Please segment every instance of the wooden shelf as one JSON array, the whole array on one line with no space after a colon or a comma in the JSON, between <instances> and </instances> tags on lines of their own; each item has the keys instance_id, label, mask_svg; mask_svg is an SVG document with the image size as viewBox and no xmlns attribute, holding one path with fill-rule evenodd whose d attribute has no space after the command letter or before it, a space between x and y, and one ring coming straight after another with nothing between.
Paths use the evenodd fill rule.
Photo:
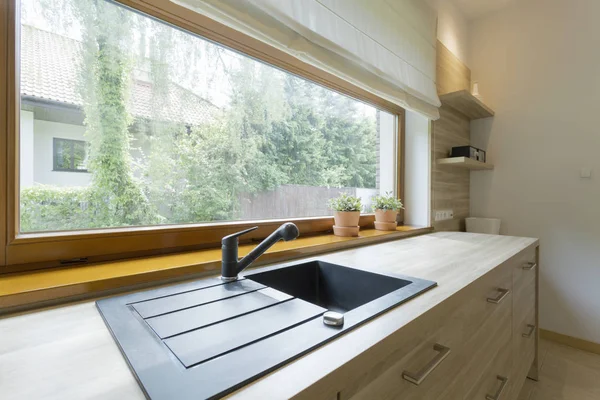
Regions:
<instances>
[{"instance_id":1,"label":"wooden shelf","mask_svg":"<svg viewBox=\"0 0 600 400\"><path fill-rule=\"evenodd\" d=\"M494 116L494 111L474 96L467 90L457 91L440 95L440 100L442 104L452 108L468 117L471 120L490 117Z\"/></svg>"},{"instance_id":2,"label":"wooden shelf","mask_svg":"<svg viewBox=\"0 0 600 400\"><path fill-rule=\"evenodd\" d=\"M451 158L438 159L437 162L438 165L448 166L467 169L472 170L491 170L495 167L491 164L485 163L478 161L465 157L453 157Z\"/></svg>"}]
</instances>

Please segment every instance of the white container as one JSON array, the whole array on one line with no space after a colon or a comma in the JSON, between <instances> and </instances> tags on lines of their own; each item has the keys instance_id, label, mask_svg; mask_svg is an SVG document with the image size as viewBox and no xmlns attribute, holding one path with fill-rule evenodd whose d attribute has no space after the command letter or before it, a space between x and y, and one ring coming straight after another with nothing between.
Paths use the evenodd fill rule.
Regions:
<instances>
[{"instance_id":1,"label":"white container","mask_svg":"<svg viewBox=\"0 0 600 400\"><path fill-rule=\"evenodd\" d=\"M478 233L491 234L498 235L500 230L501 220L494 218L476 218L470 217L466 219L466 232Z\"/></svg>"}]
</instances>

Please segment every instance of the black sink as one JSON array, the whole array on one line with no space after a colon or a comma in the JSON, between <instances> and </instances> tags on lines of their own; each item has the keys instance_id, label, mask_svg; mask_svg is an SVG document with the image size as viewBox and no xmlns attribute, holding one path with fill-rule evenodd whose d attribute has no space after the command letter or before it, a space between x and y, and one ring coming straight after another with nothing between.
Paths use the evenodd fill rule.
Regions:
<instances>
[{"instance_id":1,"label":"black sink","mask_svg":"<svg viewBox=\"0 0 600 400\"><path fill-rule=\"evenodd\" d=\"M391 276L379 274L332 264L320 260L284 267L275 267L262 272L247 273L245 278L330 310L345 313L401 288L411 284L411 281Z\"/></svg>"},{"instance_id":2,"label":"black sink","mask_svg":"<svg viewBox=\"0 0 600 400\"><path fill-rule=\"evenodd\" d=\"M263 268L247 273L239 281L225 282L218 278L210 278L96 301L101 314L146 396L155 400L217 399L309 352L435 286L435 282L406 276L376 273L319 261L310 261ZM335 311L343 314L342 326L325 325L324 316L327 311Z\"/></svg>"}]
</instances>

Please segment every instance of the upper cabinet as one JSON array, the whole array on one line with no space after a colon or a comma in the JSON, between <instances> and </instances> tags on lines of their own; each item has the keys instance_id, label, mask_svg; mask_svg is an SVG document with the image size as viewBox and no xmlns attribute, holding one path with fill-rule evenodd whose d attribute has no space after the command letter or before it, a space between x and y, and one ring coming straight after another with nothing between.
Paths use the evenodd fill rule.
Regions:
<instances>
[{"instance_id":1,"label":"upper cabinet","mask_svg":"<svg viewBox=\"0 0 600 400\"><path fill-rule=\"evenodd\" d=\"M494 116L494 111L476 97L472 95L470 91L471 85L471 70L462 62L447 48L439 41L437 43L437 55L436 82L438 95L443 106L449 107L467 117L467 119L472 120Z\"/></svg>"}]
</instances>

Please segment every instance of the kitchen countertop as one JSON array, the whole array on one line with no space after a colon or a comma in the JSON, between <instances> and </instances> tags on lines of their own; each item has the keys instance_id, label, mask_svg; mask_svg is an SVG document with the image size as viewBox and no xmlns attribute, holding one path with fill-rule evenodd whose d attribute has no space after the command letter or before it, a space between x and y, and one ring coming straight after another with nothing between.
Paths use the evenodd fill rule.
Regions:
<instances>
[{"instance_id":1,"label":"kitchen countertop","mask_svg":"<svg viewBox=\"0 0 600 400\"><path fill-rule=\"evenodd\" d=\"M231 394L229 398L260 399L301 397L314 398L331 395L315 391L313 384L329 377L336 370L505 261L526 248L538 246L538 239L453 232L439 232L432 234L331 253L309 258L322 260L352 267L407 275L437 281L437 287L361 326L347 334ZM0 391L2 399L143 399L144 396L92 301L77 303L0 318Z\"/></svg>"}]
</instances>

